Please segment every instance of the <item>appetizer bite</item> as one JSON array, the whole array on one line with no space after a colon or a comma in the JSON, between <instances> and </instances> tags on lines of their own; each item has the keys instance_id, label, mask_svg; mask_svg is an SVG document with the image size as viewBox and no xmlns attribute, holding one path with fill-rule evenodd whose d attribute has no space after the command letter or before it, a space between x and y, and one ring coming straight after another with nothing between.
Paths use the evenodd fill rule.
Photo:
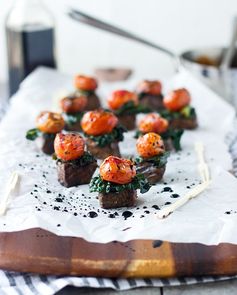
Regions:
<instances>
[{"instance_id":1,"label":"appetizer bite","mask_svg":"<svg viewBox=\"0 0 237 295\"><path fill-rule=\"evenodd\" d=\"M163 102L162 87L161 82L157 80L152 81L146 80L142 80L138 85L136 89L136 93L137 93L139 99L139 103L145 107L147 107L152 111L159 111L163 109L164 109Z\"/></svg>"},{"instance_id":2,"label":"appetizer bite","mask_svg":"<svg viewBox=\"0 0 237 295\"><path fill-rule=\"evenodd\" d=\"M166 109L162 112L162 116L168 119L172 128L181 129L195 129L197 126L197 118L196 113L194 108L190 106L191 98L190 94L185 88L181 88L171 92L166 96L164 98L163 102Z\"/></svg>"},{"instance_id":3,"label":"appetizer bite","mask_svg":"<svg viewBox=\"0 0 237 295\"><path fill-rule=\"evenodd\" d=\"M100 167L100 175L93 178L90 184L90 192L99 192L99 198L100 206L106 209L122 207L130 207L135 206L137 197L137 189L140 189L140 193L145 193L150 189L150 185L142 175L137 175L136 170L134 164L131 160L119 158L114 156L110 156L104 160Z\"/></svg>"},{"instance_id":4,"label":"appetizer bite","mask_svg":"<svg viewBox=\"0 0 237 295\"><path fill-rule=\"evenodd\" d=\"M159 134L162 138L164 142L166 150L170 150L174 149L177 151L181 150L181 146L180 142L183 131L182 129L175 129L169 126L169 121L166 119L161 117L159 114L155 113L151 113L146 115L145 115L138 125L138 129L135 136L136 138L147 133L152 132Z\"/></svg>"},{"instance_id":5,"label":"appetizer bite","mask_svg":"<svg viewBox=\"0 0 237 295\"><path fill-rule=\"evenodd\" d=\"M156 133L150 132L138 138L136 145L137 151L140 157L135 158L134 162L136 163L136 169L137 173L142 174L147 179L149 183L153 185L160 181L163 177L166 167L167 160L169 153L165 151L164 143L160 135Z\"/></svg>"},{"instance_id":6,"label":"appetizer bite","mask_svg":"<svg viewBox=\"0 0 237 295\"><path fill-rule=\"evenodd\" d=\"M85 140L77 133L67 133L69 134L57 133L54 143L55 155L58 176L58 180L62 185L66 187L70 187L83 184L88 184L90 181L97 167L97 162L95 158L89 153L85 151Z\"/></svg>"},{"instance_id":7,"label":"appetizer bite","mask_svg":"<svg viewBox=\"0 0 237 295\"><path fill-rule=\"evenodd\" d=\"M132 92L125 90L117 90L112 93L107 102L109 107L111 111L113 111L118 118L120 122L127 130L131 130L135 129L136 119L136 114L137 114L141 112L147 112L147 109L143 108L138 102L138 98L136 94Z\"/></svg>"},{"instance_id":8,"label":"appetizer bite","mask_svg":"<svg viewBox=\"0 0 237 295\"><path fill-rule=\"evenodd\" d=\"M101 107L100 101L98 97L95 92L95 91L98 86L96 79L95 79L92 77L82 75L78 75L75 77L75 81L74 83L77 90L76 92L77 96L79 94L87 97L88 101L85 107L86 112L87 111L97 109Z\"/></svg>"},{"instance_id":9,"label":"appetizer bite","mask_svg":"<svg viewBox=\"0 0 237 295\"><path fill-rule=\"evenodd\" d=\"M34 139L39 138L38 142L40 147L45 154L53 155L54 151L54 141L55 137L58 132L61 132L65 125L65 122L63 118L60 114L47 111L44 111L40 113L36 119L36 128L32 129L27 132L26 137L29 140L36 140Z\"/></svg>"},{"instance_id":10,"label":"appetizer bite","mask_svg":"<svg viewBox=\"0 0 237 295\"><path fill-rule=\"evenodd\" d=\"M72 131L81 131L81 119L84 113L83 112L88 102L87 96L83 95L73 95L75 94L62 98L60 102L60 106L63 112L63 116L66 124L65 125L65 130Z\"/></svg>"},{"instance_id":11,"label":"appetizer bite","mask_svg":"<svg viewBox=\"0 0 237 295\"><path fill-rule=\"evenodd\" d=\"M98 159L104 159L110 155L120 156L119 145L118 147L118 142L123 140L124 137L123 134L126 131L124 127L118 124L118 118L112 113L108 111L100 110L96 110L85 113L82 119L81 124L84 134L87 138L86 142L88 150Z\"/></svg>"}]
</instances>

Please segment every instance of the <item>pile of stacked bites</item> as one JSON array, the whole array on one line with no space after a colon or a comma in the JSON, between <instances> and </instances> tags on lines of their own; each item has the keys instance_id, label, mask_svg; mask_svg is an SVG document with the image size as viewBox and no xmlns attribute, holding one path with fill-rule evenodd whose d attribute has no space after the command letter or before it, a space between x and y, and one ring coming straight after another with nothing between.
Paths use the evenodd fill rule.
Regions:
<instances>
[{"instance_id":1,"label":"pile of stacked bites","mask_svg":"<svg viewBox=\"0 0 237 295\"><path fill-rule=\"evenodd\" d=\"M181 139L184 129L193 129L197 127L197 117L194 108L190 106L191 96L185 88L174 90L166 95L162 95L162 84L158 81L142 81L134 92L126 90L115 90L108 99L108 110L102 109L99 98L95 93L99 83L92 77L77 75L75 79L75 92L60 100L61 114L45 111L41 112L36 120L36 128L32 129L27 132L26 138L30 140L37 139L44 154L52 155L56 162L59 183L66 187L90 184L90 192L99 192L99 199L101 207L106 209L110 208L127 207L135 206L137 198L137 190L145 194L151 186L161 181L164 175L169 151L177 151L181 149ZM124 132L134 130L137 141L134 154L137 150L138 157L128 159L120 158L123 153L119 148L119 142L124 141ZM99 168L99 175L92 178L98 166L96 160L103 160ZM146 113L138 123L136 129L136 116L140 113Z\"/></svg>"}]
</instances>

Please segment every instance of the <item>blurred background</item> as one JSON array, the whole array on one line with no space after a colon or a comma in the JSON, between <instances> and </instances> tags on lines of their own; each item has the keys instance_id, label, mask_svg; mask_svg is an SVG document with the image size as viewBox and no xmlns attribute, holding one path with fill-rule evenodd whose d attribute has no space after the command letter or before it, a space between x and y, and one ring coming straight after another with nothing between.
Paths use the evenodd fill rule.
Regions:
<instances>
[{"instance_id":1,"label":"blurred background","mask_svg":"<svg viewBox=\"0 0 237 295\"><path fill-rule=\"evenodd\" d=\"M60 70L67 73L83 72L90 73L96 66L126 66L131 67L144 76L163 75L169 74L169 59L153 50L138 44L91 28L73 21L66 16L67 7L74 7L93 15L152 40L169 48L176 52L180 52L189 48L212 45L217 46L227 44L230 38L231 22L233 16L237 14L237 5L236 0L181 0L177 1L169 0L90 0L83 1L74 0L49 0L43 1L54 16L56 24L58 65ZM7 66L4 21L14 1L0 0L0 81L7 81Z\"/></svg>"},{"instance_id":2,"label":"blurred background","mask_svg":"<svg viewBox=\"0 0 237 295\"><path fill-rule=\"evenodd\" d=\"M92 74L95 67L128 67L134 69L138 77L147 78L161 78L167 77L172 73L173 69L170 58L154 50L133 42L89 27L71 20L66 14L67 10L71 7L79 9L87 13L112 23L164 46L177 53L190 49L205 46L223 46L229 43L232 28L231 24L233 16L237 15L237 9L236 0L181 0L177 1L169 0L88 0L84 1L74 0L41 0L53 15L56 26L56 38L57 60L59 70L69 74L79 73ZM13 1L0 0L0 83L6 83L8 79L5 28L5 20L12 4L20 0Z\"/></svg>"}]
</instances>

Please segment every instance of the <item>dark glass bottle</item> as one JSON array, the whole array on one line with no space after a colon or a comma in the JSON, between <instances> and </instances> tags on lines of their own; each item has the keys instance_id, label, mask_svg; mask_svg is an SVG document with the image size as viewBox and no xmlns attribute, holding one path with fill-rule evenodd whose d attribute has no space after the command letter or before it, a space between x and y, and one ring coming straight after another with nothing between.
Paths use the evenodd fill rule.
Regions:
<instances>
[{"instance_id":1,"label":"dark glass bottle","mask_svg":"<svg viewBox=\"0 0 237 295\"><path fill-rule=\"evenodd\" d=\"M7 50L8 56L9 89L9 94L10 96L17 91L22 80L38 66L42 65L54 68L56 67L55 44L55 33L53 17L51 15L41 2L40 0L17 0L10 12L7 18L6 23Z\"/></svg>"}]
</instances>

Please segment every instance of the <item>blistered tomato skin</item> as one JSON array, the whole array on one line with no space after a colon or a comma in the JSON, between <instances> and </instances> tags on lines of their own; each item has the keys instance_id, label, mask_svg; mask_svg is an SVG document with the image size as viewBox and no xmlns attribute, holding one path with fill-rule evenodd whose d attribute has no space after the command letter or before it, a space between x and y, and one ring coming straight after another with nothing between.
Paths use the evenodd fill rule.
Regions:
<instances>
[{"instance_id":1,"label":"blistered tomato skin","mask_svg":"<svg viewBox=\"0 0 237 295\"><path fill-rule=\"evenodd\" d=\"M163 101L164 105L168 110L173 111L179 111L186 106L190 104L191 100L191 98L190 93L184 88L180 88L182 89L178 89L171 92L166 96L164 97Z\"/></svg>"},{"instance_id":2,"label":"blistered tomato skin","mask_svg":"<svg viewBox=\"0 0 237 295\"><path fill-rule=\"evenodd\" d=\"M56 136L54 143L55 155L56 153L57 158L62 159L60 160L67 161L74 160L80 157L84 154L85 142L84 140L79 134L75 133L67 133L69 134L58 133Z\"/></svg>"},{"instance_id":3,"label":"blistered tomato skin","mask_svg":"<svg viewBox=\"0 0 237 295\"><path fill-rule=\"evenodd\" d=\"M137 87L136 92L139 94L143 93L145 94L156 95L160 95L162 91L162 85L160 81L156 80L152 81L145 80L141 82L140 82Z\"/></svg>"},{"instance_id":4,"label":"blistered tomato skin","mask_svg":"<svg viewBox=\"0 0 237 295\"><path fill-rule=\"evenodd\" d=\"M150 158L161 154L164 153L165 150L163 141L161 137L161 136L156 133L150 132L138 138L136 146L138 154L143 158Z\"/></svg>"},{"instance_id":5,"label":"blistered tomato skin","mask_svg":"<svg viewBox=\"0 0 237 295\"><path fill-rule=\"evenodd\" d=\"M104 111L102 110L97 110L93 111L90 111L84 114L81 121L81 126L84 132L88 135L98 136L101 135L111 133L114 128L118 123L118 119L113 113Z\"/></svg>"},{"instance_id":6,"label":"blistered tomato skin","mask_svg":"<svg viewBox=\"0 0 237 295\"><path fill-rule=\"evenodd\" d=\"M161 134L167 131L169 124L168 120L165 120L167 119L161 117L159 114L155 113L151 113L144 116L144 117L140 122L138 127L139 131L143 133L154 132L160 134Z\"/></svg>"},{"instance_id":7,"label":"blistered tomato skin","mask_svg":"<svg viewBox=\"0 0 237 295\"><path fill-rule=\"evenodd\" d=\"M93 91L98 87L97 80L95 78L87 76L81 75L77 75L76 77L75 75L75 79L74 83L76 88L80 90L89 91Z\"/></svg>"},{"instance_id":8,"label":"blistered tomato skin","mask_svg":"<svg viewBox=\"0 0 237 295\"><path fill-rule=\"evenodd\" d=\"M45 133L54 134L59 132L64 128L65 122L63 118L60 114L46 111L44 111L40 113L36 119L36 126L41 132Z\"/></svg>"},{"instance_id":9,"label":"blistered tomato skin","mask_svg":"<svg viewBox=\"0 0 237 295\"><path fill-rule=\"evenodd\" d=\"M63 112L71 114L76 113L83 111L86 106L88 102L88 101L87 97L82 95L83 96L73 97L66 97L61 100L60 103L61 108Z\"/></svg>"},{"instance_id":10,"label":"blistered tomato skin","mask_svg":"<svg viewBox=\"0 0 237 295\"><path fill-rule=\"evenodd\" d=\"M132 92L125 90L117 90L112 93L107 102L110 109L115 110L119 109L125 104L131 101L136 105L138 104L138 99L137 95L133 92Z\"/></svg>"},{"instance_id":11,"label":"blistered tomato skin","mask_svg":"<svg viewBox=\"0 0 237 295\"><path fill-rule=\"evenodd\" d=\"M100 175L103 180L119 184L126 184L131 182L136 175L136 172L135 167L132 161L127 159L123 159L118 157L112 156L110 156L104 160L100 167Z\"/></svg>"}]
</instances>

